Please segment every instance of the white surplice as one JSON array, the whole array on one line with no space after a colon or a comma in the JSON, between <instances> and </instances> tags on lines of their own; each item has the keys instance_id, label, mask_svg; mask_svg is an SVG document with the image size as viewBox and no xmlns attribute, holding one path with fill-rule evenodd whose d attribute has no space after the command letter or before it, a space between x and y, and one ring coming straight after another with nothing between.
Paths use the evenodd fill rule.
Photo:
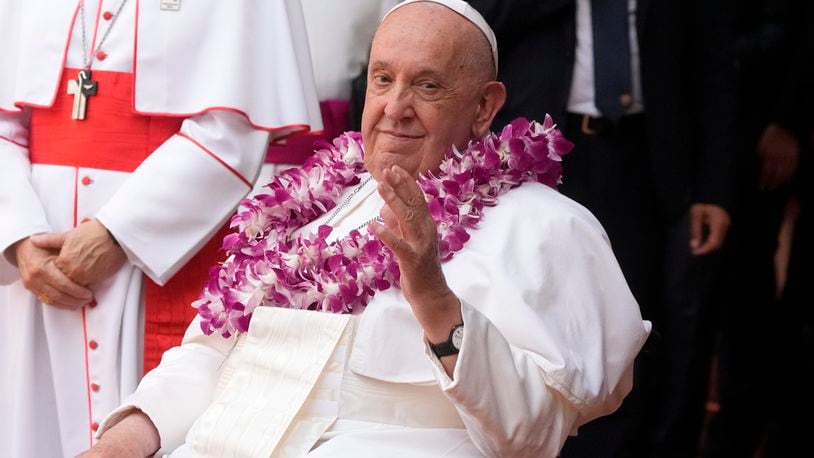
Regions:
<instances>
[{"instance_id":1,"label":"white surplice","mask_svg":"<svg viewBox=\"0 0 814 458\"><path fill-rule=\"evenodd\" d=\"M135 407L145 412L158 427L163 452L173 456L376 457L556 456L567 436L583 423L614 411L631 388L633 360L646 339L651 325L643 321L599 223L586 209L544 185L529 183L501 197L498 206L486 209L484 219L462 251L442 266L448 283L461 300L465 328L463 344L452 379L427 347L408 302L396 288L378 293L362 313L351 317L283 309L257 309L248 334L229 339L202 335L197 319L190 325L182 345L167 352L158 368L146 376L135 393L102 424L102 433ZM383 203L372 180L336 218L333 236L341 236L376 216ZM319 219L303 230L315 230Z\"/></svg>"},{"instance_id":2,"label":"white surplice","mask_svg":"<svg viewBox=\"0 0 814 458\"><path fill-rule=\"evenodd\" d=\"M98 44L114 20L102 12L116 13L123 0L85 0L86 44L83 48L79 0L0 0L0 241L0 289L0 308L5 316L0 325L0 369L5 375L0 382L0 455L14 457L73 456L93 444L93 428L135 388L141 375L143 327L143 273L162 285L193 256L231 214L258 174L270 136L310 127L320 129L319 113L301 9L297 0L182 1L180 11L163 10L159 1L128 0L103 44L106 57L93 63L93 70L135 73L134 111L141 114L185 117L179 133L166 141L131 174L107 170L30 163L28 144L31 107L46 108L52 103L64 68L81 68L93 42ZM65 312L42 304L22 286L17 269L8 258L8 246L35 233L70 230L80 220L96 217L110 229L127 254L128 263L94 290L97 307ZM93 100L87 111L93 116Z\"/></svg>"}]
</instances>

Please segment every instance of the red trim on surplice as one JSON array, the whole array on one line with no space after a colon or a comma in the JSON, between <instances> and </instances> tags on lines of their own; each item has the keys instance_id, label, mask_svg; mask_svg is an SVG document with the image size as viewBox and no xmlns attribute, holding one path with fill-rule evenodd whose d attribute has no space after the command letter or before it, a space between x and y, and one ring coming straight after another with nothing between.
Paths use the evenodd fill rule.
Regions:
<instances>
[{"instance_id":1,"label":"red trim on surplice","mask_svg":"<svg viewBox=\"0 0 814 458\"><path fill-rule=\"evenodd\" d=\"M183 122L183 118L142 116L133 112L132 94L133 74L93 70L93 79L98 82L98 94L89 98L86 121L75 121L71 119L73 96L67 94L68 81L76 77L78 69L66 69L52 109L32 109L30 137L30 159L32 164L47 164L128 172L132 172L158 147L177 132ZM165 350L180 343L185 330L196 313L190 304L198 298L207 277L208 270L220 260L218 251L225 232L224 228L173 277L164 288L145 278L146 311L145 316L144 367L145 373L156 366Z\"/></svg>"}]
</instances>

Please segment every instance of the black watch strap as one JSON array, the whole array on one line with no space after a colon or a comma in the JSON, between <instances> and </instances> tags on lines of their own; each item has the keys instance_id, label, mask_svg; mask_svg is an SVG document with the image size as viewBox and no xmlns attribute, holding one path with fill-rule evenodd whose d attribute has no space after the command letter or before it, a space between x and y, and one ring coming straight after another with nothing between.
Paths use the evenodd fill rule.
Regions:
<instances>
[{"instance_id":1,"label":"black watch strap","mask_svg":"<svg viewBox=\"0 0 814 458\"><path fill-rule=\"evenodd\" d=\"M444 343L437 344L429 343L430 347L436 356L436 357L440 358L460 353L458 349L450 342L442 342Z\"/></svg>"},{"instance_id":2,"label":"black watch strap","mask_svg":"<svg viewBox=\"0 0 814 458\"><path fill-rule=\"evenodd\" d=\"M459 353L460 347L455 345L454 337L457 331L463 328L463 323L454 326L450 332L448 339L444 342L436 344L428 342L431 349L436 356L436 357L440 358L453 355Z\"/></svg>"}]
</instances>

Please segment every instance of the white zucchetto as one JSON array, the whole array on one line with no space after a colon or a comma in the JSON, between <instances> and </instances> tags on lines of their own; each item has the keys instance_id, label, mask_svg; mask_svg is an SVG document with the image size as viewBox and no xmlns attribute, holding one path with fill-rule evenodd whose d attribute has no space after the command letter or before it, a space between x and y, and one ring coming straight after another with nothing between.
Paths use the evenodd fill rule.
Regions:
<instances>
[{"instance_id":1,"label":"white zucchetto","mask_svg":"<svg viewBox=\"0 0 814 458\"><path fill-rule=\"evenodd\" d=\"M392 8L384 17L383 21L392 13L402 7L411 4L419 2L430 2L444 6L452 10L462 16L477 27L483 33L490 45L492 52L493 60L496 74L498 67L498 48L495 33L480 13L465 1L461 0L407 0Z\"/></svg>"}]
</instances>

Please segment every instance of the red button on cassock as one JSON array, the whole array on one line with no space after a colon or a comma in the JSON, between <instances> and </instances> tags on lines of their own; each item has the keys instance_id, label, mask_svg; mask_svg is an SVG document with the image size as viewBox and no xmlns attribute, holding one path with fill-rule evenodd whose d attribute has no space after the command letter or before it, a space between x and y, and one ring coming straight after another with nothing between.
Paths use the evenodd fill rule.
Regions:
<instances>
[{"instance_id":1,"label":"red button on cassock","mask_svg":"<svg viewBox=\"0 0 814 458\"><path fill-rule=\"evenodd\" d=\"M94 432L98 430L99 426L100 425L96 422L94 422L91 424L91 428Z\"/></svg>"},{"instance_id":2,"label":"red button on cassock","mask_svg":"<svg viewBox=\"0 0 814 458\"><path fill-rule=\"evenodd\" d=\"M109 11L107 11L103 13L103 18L108 21L112 19L113 15L113 13Z\"/></svg>"},{"instance_id":3,"label":"red button on cassock","mask_svg":"<svg viewBox=\"0 0 814 458\"><path fill-rule=\"evenodd\" d=\"M94 383L93 382L90 386L91 390L95 392L97 392L100 390L100 386L98 384Z\"/></svg>"},{"instance_id":4,"label":"red button on cassock","mask_svg":"<svg viewBox=\"0 0 814 458\"><path fill-rule=\"evenodd\" d=\"M94 299L92 299L90 303L89 302L88 307L93 308L95 308L97 305L97 301Z\"/></svg>"},{"instance_id":5,"label":"red button on cassock","mask_svg":"<svg viewBox=\"0 0 814 458\"><path fill-rule=\"evenodd\" d=\"M85 186L91 185L90 184L94 181L88 176L84 176L81 181L81 183Z\"/></svg>"},{"instance_id":6,"label":"red button on cassock","mask_svg":"<svg viewBox=\"0 0 814 458\"><path fill-rule=\"evenodd\" d=\"M103 51L98 51L96 55L97 59L101 61L104 60L107 56L107 54Z\"/></svg>"},{"instance_id":7,"label":"red button on cassock","mask_svg":"<svg viewBox=\"0 0 814 458\"><path fill-rule=\"evenodd\" d=\"M98 343L94 340L90 340L92 341L89 341L88 345L91 350L94 350L98 348Z\"/></svg>"},{"instance_id":8,"label":"red button on cassock","mask_svg":"<svg viewBox=\"0 0 814 458\"><path fill-rule=\"evenodd\" d=\"M89 218L83 218L81 221L81 223L86 223L92 220Z\"/></svg>"}]
</instances>

